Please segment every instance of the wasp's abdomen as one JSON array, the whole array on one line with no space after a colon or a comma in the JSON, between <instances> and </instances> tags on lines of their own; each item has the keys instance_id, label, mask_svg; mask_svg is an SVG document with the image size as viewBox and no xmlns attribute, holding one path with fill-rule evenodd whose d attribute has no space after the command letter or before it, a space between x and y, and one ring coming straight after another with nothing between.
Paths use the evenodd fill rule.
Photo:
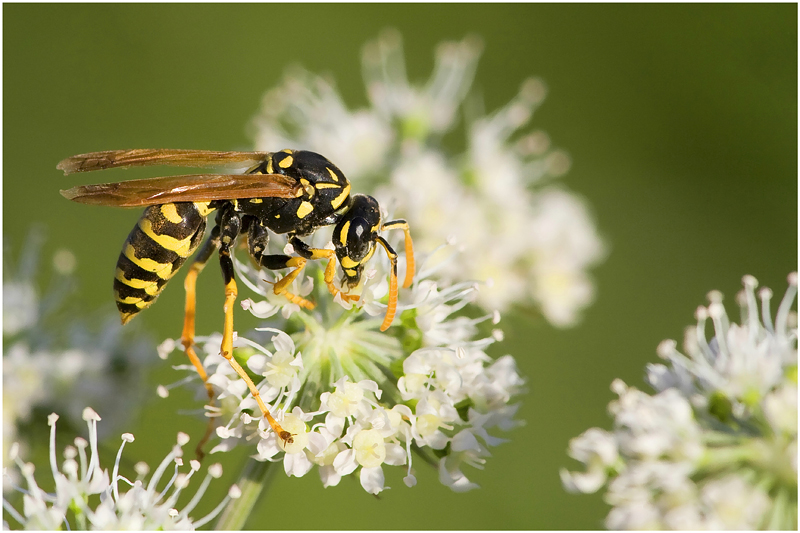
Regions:
<instances>
[{"instance_id":1,"label":"wasp's abdomen","mask_svg":"<svg viewBox=\"0 0 800 533\"><path fill-rule=\"evenodd\" d=\"M140 311L150 306L155 300L166 284L198 246L203 236L206 224L206 217L210 211L207 203L195 202L180 202L150 206L146 209L136 225L127 237L117 264L114 285L115 299L124 325Z\"/></svg>"}]
</instances>

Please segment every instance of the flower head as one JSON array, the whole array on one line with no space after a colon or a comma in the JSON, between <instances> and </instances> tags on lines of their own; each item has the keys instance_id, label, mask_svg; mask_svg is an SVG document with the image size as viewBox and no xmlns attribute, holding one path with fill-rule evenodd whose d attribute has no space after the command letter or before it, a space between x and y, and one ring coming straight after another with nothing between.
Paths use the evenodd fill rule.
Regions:
<instances>
[{"instance_id":1,"label":"flower head","mask_svg":"<svg viewBox=\"0 0 800 533\"><path fill-rule=\"evenodd\" d=\"M281 461L287 475L301 477L317 467L324 486L337 485L343 475L357 473L365 490L375 494L385 489L384 467L401 466L406 469L405 482L410 486L416 482L412 468L411 447L419 448L423 459L448 471L442 482L458 491L475 487L460 470L463 465L482 467L489 448L504 441L489 432L513 428L516 407L509 404L524 384L510 355L494 361L484 351L500 337L497 329L487 338L479 334L480 325L500 319L494 312L475 319L453 315L475 299L479 284L465 283L441 287L427 277L430 270L423 259L417 282L408 290L401 291L396 326L385 333L379 330L386 307L388 261L376 261L365 280L357 303L333 300L321 280L322 270L312 266L307 267L316 277L298 283L313 286L309 295L318 305L314 311L299 308L287 300L271 299L271 274L236 261L239 278L266 299L243 302L243 306L258 316L268 314L274 327L258 328L252 337L236 336L233 353L251 374L262 398L284 429L292 434L291 442L284 441L268 427L246 387L219 352L219 336L196 339L207 355L203 361L220 401L208 414L216 418L219 442L211 452L226 451L237 445L255 444L256 456L261 461Z\"/></svg>"},{"instance_id":2,"label":"flower head","mask_svg":"<svg viewBox=\"0 0 800 533\"><path fill-rule=\"evenodd\" d=\"M30 419L35 409L57 408L72 425L80 424L84 405L102 403L116 424L125 420L131 398L136 396L146 368L151 359L152 343L132 330L123 331L115 315L98 316L93 319L101 324L99 328L75 318L74 310L69 308L71 292L76 289L72 274L76 263L74 255L66 250L55 251L52 260L53 281L45 291L36 281L44 238L40 231L33 229L26 240L27 245L16 267L4 269L3 292L3 427L4 449L8 449L12 442L18 442L24 449L27 445L27 434L19 431ZM114 424L108 424L104 431L111 431Z\"/></svg>"},{"instance_id":3,"label":"flower head","mask_svg":"<svg viewBox=\"0 0 800 533\"><path fill-rule=\"evenodd\" d=\"M613 506L605 522L610 529L795 529L797 525L797 319L791 309L797 290L797 274L793 272L773 323L770 307L771 290L760 290L761 310L756 295L757 281L751 276L744 276L744 290L736 297L741 309L741 323L732 323L724 309L720 292L709 293L710 306L697 309L697 325L687 329L684 345L686 356L677 350L675 341L662 341L657 353L669 364L648 365L647 380L657 393L650 395L615 380L611 389L620 397L608 406L615 425L611 432L593 428L570 442L570 455L587 466L586 473L561 471L564 487L571 492L594 492L606 485L606 501ZM714 337L708 342L705 331L708 319L713 323Z\"/></svg>"},{"instance_id":4,"label":"flower head","mask_svg":"<svg viewBox=\"0 0 800 533\"><path fill-rule=\"evenodd\" d=\"M64 451L64 460L60 469L57 464L56 427L58 415L52 414L47 418L50 429L50 468L55 484L55 493L47 493L41 489L34 476L34 465L20 460L17 446L12 446L11 457L18 466L27 487L18 489L23 495L23 511L19 512L4 496L4 508L12 519L27 529L58 530L63 528L113 530L195 529L212 520L230 499L238 497L239 491L234 485L223 501L208 515L200 519L192 519L189 515L200 501L212 478L219 478L223 472L219 464L210 466L204 479L188 504L181 510L176 509L178 498L188 488L192 478L200 469L200 462L190 461L189 472L181 472L183 447L190 438L179 432L176 444L148 479L149 466L140 462L134 467L138 477L132 481L120 474L120 462L125 445L134 441L134 436L129 433L122 434L122 441L111 472L101 467L99 459L97 422L101 419L93 409L87 407L82 415L88 426L88 441L80 437L75 439L75 446L68 446ZM172 473L168 480L164 477L171 469Z\"/></svg>"}]
</instances>

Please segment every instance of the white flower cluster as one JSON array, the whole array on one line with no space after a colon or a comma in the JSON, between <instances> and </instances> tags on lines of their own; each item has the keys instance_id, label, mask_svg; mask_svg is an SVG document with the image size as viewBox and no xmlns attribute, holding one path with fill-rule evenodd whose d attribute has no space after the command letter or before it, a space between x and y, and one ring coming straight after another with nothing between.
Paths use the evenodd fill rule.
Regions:
<instances>
[{"instance_id":1,"label":"white flower cluster","mask_svg":"<svg viewBox=\"0 0 800 533\"><path fill-rule=\"evenodd\" d=\"M562 480L567 491L590 493L607 485L606 500L613 507L605 521L609 529L797 529L797 316L791 309L797 290L797 273L789 275L789 286L773 322L770 309L771 291L764 287L758 294L761 301L760 313L755 291L758 282L751 276L743 277L744 289L737 298L741 308L741 324L730 323L718 291L709 294L710 306L697 309L697 325L687 329L684 345L687 356L677 351L675 341L663 341L657 351L669 364L649 365L646 380L658 392L651 396L615 379L611 389L620 396L608 407L615 420L613 432L592 428L570 442L569 454L588 467L584 473L562 471ZM713 321L715 336L708 343L705 332L708 317Z\"/></svg>"},{"instance_id":2,"label":"white flower cluster","mask_svg":"<svg viewBox=\"0 0 800 533\"><path fill-rule=\"evenodd\" d=\"M55 485L55 493L51 494L41 489L34 476L34 465L20 460L16 444L10 450L11 458L18 466L28 488L16 488L22 494L23 511L19 512L4 496L3 504L6 515L24 529L43 530L79 529L85 530L186 530L198 528L213 519L231 499L239 496L238 488L234 485L225 498L210 514L198 520L193 520L189 515L200 501L212 478L219 478L222 474L222 467L218 464L208 467L206 476L192 498L181 511L175 508L178 498L185 492L192 478L200 468L200 462L191 461L189 473L180 472L182 448L189 440L185 434L178 433L177 443L146 482L149 466L145 463L137 463L134 468L138 477L132 482L119 473L124 444L135 441L132 434L124 433L112 471L101 468L98 455L97 424L101 417L93 410L87 407L82 414L89 428L89 439L76 438L73 446L66 446L61 470L57 466L56 435L57 414L52 414L47 418L50 429L50 467ZM162 482L171 464L174 471L169 479ZM10 529L10 524L5 520L3 529Z\"/></svg>"},{"instance_id":3,"label":"white flower cluster","mask_svg":"<svg viewBox=\"0 0 800 533\"><path fill-rule=\"evenodd\" d=\"M234 354L251 373L261 396L283 428L293 435L291 444L282 441L267 425L243 382L219 353L220 335L198 339L211 384L218 393L217 405L208 413L218 420L217 435L221 440L212 453L255 441L259 461L282 461L287 476L306 475L316 464L324 486L337 485L342 477L358 471L363 489L376 494L385 489L383 465L406 467L405 484L413 487L412 446L430 463L438 464L441 482L459 492L477 487L461 470L465 464L481 468L490 447L504 441L489 434L490 429L511 430L517 406L509 403L523 385L511 355L493 361L484 350L502 336L498 329L485 339L478 335L479 323L499 320L499 312L476 319L451 316L477 297L478 284L462 283L443 288L429 278L424 265L411 290L401 290L396 327L380 332L381 316L387 307L379 301L387 292L388 265L373 259L376 268L367 273L359 304L346 303L338 297L333 301L319 274L315 284L309 277L298 291L317 303L317 310L307 311L271 294L271 286L261 281L270 274L236 262L240 279L266 298L261 301L246 300L241 304L258 317L269 315L281 329L262 328L270 343L235 337ZM168 339L159 350L168 354L178 343ZM292 336L282 330L297 330Z\"/></svg>"},{"instance_id":4,"label":"white flower cluster","mask_svg":"<svg viewBox=\"0 0 800 533\"><path fill-rule=\"evenodd\" d=\"M558 327L572 326L580 319L580 311L592 302L594 287L586 271L605 257L604 247L583 200L553 182L569 168L569 158L561 151L552 149L546 133L522 131L546 95L542 81L530 78L508 104L488 116L474 111L465 100L471 88L482 45L474 39L444 43L438 49L433 74L424 86L411 85L406 76L400 35L390 31L365 47L363 61L364 76L371 107L350 111L330 81L298 68L287 76L282 85L266 93L254 126L257 149L273 151L286 147L300 147L329 155L354 184L354 190L374 194L379 201L409 221L419 250L430 250L449 239L470 252L469 260L441 268L440 277L454 282L478 279L492 282L477 298L485 308L505 310L514 303L536 302L547 320ZM460 111L475 117L467 121L464 153L449 155L442 149L442 137L457 126Z\"/></svg>"},{"instance_id":5,"label":"white flower cluster","mask_svg":"<svg viewBox=\"0 0 800 533\"><path fill-rule=\"evenodd\" d=\"M102 403L116 423L122 422L128 413L131 397L135 395L151 357L152 344L140 338L136 339L131 331L123 332L115 313L101 319L102 325L99 329L75 320L66 307L75 284L71 274L75 266L75 256L66 250L57 251L53 257L53 277L49 289L40 291L36 279L43 237L35 229L26 240L27 244L17 267L4 269L3 292L3 442L6 451L15 440L26 447L26 435L18 433L20 426L29 422L35 409L51 409L57 407L71 423L79 424L84 406L93 403Z\"/></svg>"}]
</instances>

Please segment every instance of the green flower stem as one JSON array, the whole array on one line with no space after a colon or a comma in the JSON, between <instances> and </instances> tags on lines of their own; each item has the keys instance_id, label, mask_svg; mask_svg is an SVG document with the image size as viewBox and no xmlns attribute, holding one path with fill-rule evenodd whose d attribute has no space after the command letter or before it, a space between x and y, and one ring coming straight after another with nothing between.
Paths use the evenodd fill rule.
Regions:
<instances>
[{"instance_id":1,"label":"green flower stem","mask_svg":"<svg viewBox=\"0 0 800 533\"><path fill-rule=\"evenodd\" d=\"M260 461L250 458L243 470L237 484L242 494L238 499L233 499L229 502L216 525L216 530L242 530L264 489L268 487L277 469L273 467L273 463L268 461Z\"/></svg>"}]
</instances>

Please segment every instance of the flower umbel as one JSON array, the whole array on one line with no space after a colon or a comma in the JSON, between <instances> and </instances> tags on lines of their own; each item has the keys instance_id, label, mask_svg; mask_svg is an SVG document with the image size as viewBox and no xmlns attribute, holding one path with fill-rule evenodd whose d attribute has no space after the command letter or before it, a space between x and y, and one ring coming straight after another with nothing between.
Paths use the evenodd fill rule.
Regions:
<instances>
[{"instance_id":1,"label":"flower umbel","mask_svg":"<svg viewBox=\"0 0 800 533\"><path fill-rule=\"evenodd\" d=\"M101 327L91 326L85 321L75 319L74 309L69 308L76 283L72 275L76 261L74 255L66 250L57 250L52 258L52 281L44 291L37 280L44 241L41 231L34 229L27 235L25 248L16 266L5 267L3 285L3 434L4 449L8 450L13 441L19 443L24 453L29 444L28 433L23 429L30 420L36 409L59 409L66 421L74 426L82 425L81 416L85 405L102 403L114 423L125 421L132 398L136 397L147 366L151 360L152 344L133 330L123 331L115 315L94 317ZM113 430L113 425L108 423L105 432Z\"/></svg>"},{"instance_id":2,"label":"flower umbel","mask_svg":"<svg viewBox=\"0 0 800 533\"><path fill-rule=\"evenodd\" d=\"M364 489L375 494L385 489L384 466L403 466L406 485L414 486L411 448L417 449L424 461L439 465L442 482L457 491L477 487L460 471L464 463L481 468L490 448L504 441L489 432L513 428L516 406L509 403L523 385L511 355L493 361L484 350L502 336L497 329L485 338L478 333L480 324L499 321L497 312L474 319L453 315L477 297L478 283L462 283L447 287L429 279L430 270L423 259L421 272L410 290L401 291L396 326L385 332L380 331L387 285L388 261L376 261L364 284L357 305L330 297L316 266L317 280L307 279L302 285L313 286L308 296L319 305L311 312L272 295L270 284L262 281L272 275L236 261L239 278L266 299L260 301L244 300L243 306L257 316L270 315L274 327L259 328L251 337L236 336L234 356L249 370L262 398L284 429L292 434L292 443L283 442L260 417L254 400L225 359L219 355L219 336L196 339L206 354L204 363L220 402L209 414L217 419L220 442L211 453L228 450L237 445L255 443L258 461L281 461L287 475L301 477L317 466L324 486L337 485L342 476L357 472ZM164 346L171 349L176 344L169 340Z\"/></svg>"},{"instance_id":3,"label":"flower umbel","mask_svg":"<svg viewBox=\"0 0 800 533\"><path fill-rule=\"evenodd\" d=\"M219 478L223 472L219 463L208 467L206 476L188 504L181 511L175 508L179 497L189 486L192 478L200 469L200 462L190 461L189 472L181 472L182 460L182 447L190 440L186 434L178 433L177 443L148 479L149 467L144 463L135 464L136 478L133 482L120 474L120 462L125 445L134 441L134 436L129 433L122 434L122 441L111 472L101 467L98 454L97 422L101 419L93 409L85 408L83 416L88 426L88 441L80 437L75 439L75 446L68 446L64 451L64 460L60 470L57 464L56 437L56 422L59 416L53 413L47 418L50 428L50 467L55 487L55 493L47 493L41 489L34 476L34 464L24 462L18 457L18 446L12 446L11 457L17 464L28 488L17 488L23 495L23 511L19 513L4 496L3 505L9 516L26 529L54 530L67 529L133 530L176 529L195 529L212 520L230 499L239 497L239 492L235 485L211 513L201 519L193 519L189 515L200 501L212 478ZM171 469L173 474L168 479L163 476Z\"/></svg>"},{"instance_id":4,"label":"flower umbel","mask_svg":"<svg viewBox=\"0 0 800 533\"><path fill-rule=\"evenodd\" d=\"M606 502L614 506L605 521L609 529L797 529L797 316L791 309L797 290L797 273L789 275L789 286L779 306L774 322L770 311L771 291L765 287L756 295L757 280L750 275L743 278L744 290L736 297L741 309L741 324L731 323L725 311L719 291L709 293L710 306L697 308L697 325L687 328L684 344L686 355L677 351L675 341L662 341L657 353L669 363L648 365L647 380L657 393L651 396L615 379L611 389L620 396L608 408L614 419L614 429L609 432L594 427L570 442L570 455L587 466L586 473L560 472L567 491L590 493L606 486ZM709 343L704 332L709 317L716 333Z\"/></svg>"}]
</instances>

